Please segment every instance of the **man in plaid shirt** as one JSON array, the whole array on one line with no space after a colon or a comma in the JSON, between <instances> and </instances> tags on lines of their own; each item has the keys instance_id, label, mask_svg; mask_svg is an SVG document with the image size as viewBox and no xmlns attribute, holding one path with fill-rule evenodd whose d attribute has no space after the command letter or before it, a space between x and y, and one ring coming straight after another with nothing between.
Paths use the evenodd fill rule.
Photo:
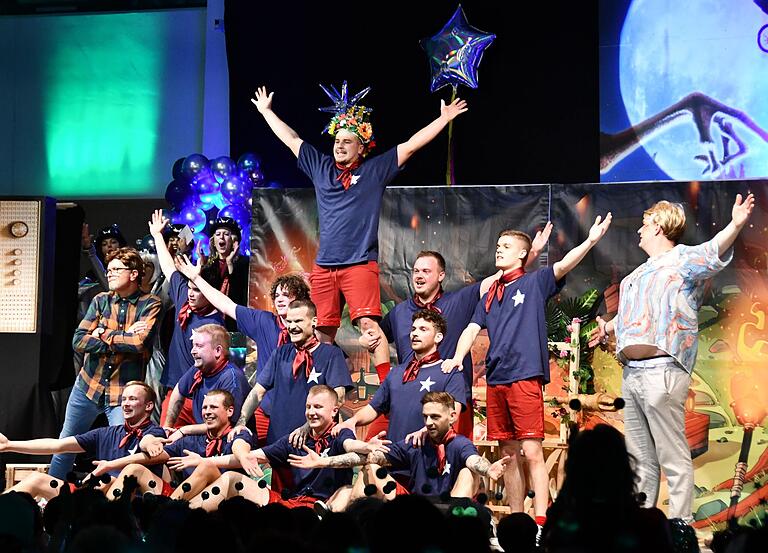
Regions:
<instances>
[{"instance_id":1,"label":"man in plaid shirt","mask_svg":"<svg viewBox=\"0 0 768 553\"><path fill-rule=\"evenodd\" d=\"M74 334L73 350L87 354L69 398L60 439L88 431L99 413L105 413L110 425L120 425L124 422L120 404L122 391L128 381L143 380L146 365L151 355L151 346L157 317L161 307L161 300L153 295L143 293L139 288L144 270L143 260L134 248L121 248L107 256L107 278L110 292L100 293L92 300L87 313ZM64 479L74 463L74 454L60 454L53 457L49 472L52 477Z\"/></svg>"}]
</instances>

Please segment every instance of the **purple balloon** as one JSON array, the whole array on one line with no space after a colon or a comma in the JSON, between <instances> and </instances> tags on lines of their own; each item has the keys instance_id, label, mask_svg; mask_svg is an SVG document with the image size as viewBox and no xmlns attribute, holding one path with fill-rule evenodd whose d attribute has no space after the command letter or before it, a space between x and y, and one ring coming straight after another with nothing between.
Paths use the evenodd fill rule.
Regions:
<instances>
[{"instance_id":1,"label":"purple balloon","mask_svg":"<svg viewBox=\"0 0 768 553\"><path fill-rule=\"evenodd\" d=\"M201 154L191 154L185 158L182 164L182 169L181 171L184 176L190 180L201 174L209 171L209 160Z\"/></svg>"},{"instance_id":2,"label":"purple balloon","mask_svg":"<svg viewBox=\"0 0 768 553\"><path fill-rule=\"evenodd\" d=\"M227 156L221 156L211 161L211 167L213 174L218 181L221 182L228 177L237 173L237 165L232 159Z\"/></svg>"},{"instance_id":3,"label":"purple balloon","mask_svg":"<svg viewBox=\"0 0 768 553\"><path fill-rule=\"evenodd\" d=\"M220 187L219 182L211 175L205 174L199 176L192 181L192 188L197 194L204 195L211 195L219 192Z\"/></svg>"},{"instance_id":4,"label":"purple balloon","mask_svg":"<svg viewBox=\"0 0 768 553\"><path fill-rule=\"evenodd\" d=\"M264 184L264 175L261 169L244 169L239 171L238 175L241 181L245 182L250 187L262 187Z\"/></svg>"},{"instance_id":5,"label":"purple balloon","mask_svg":"<svg viewBox=\"0 0 768 553\"><path fill-rule=\"evenodd\" d=\"M232 176L225 179L221 184L221 194L228 204L236 204L238 205L244 203L247 199L246 185L236 176Z\"/></svg>"},{"instance_id":6,"label":"purple balloon","mask_svg":"<svg viewBox=\"0 0 768 553\"><path fill-rule=\"evenodd\" d=\"M172 208L172 209L177 211L192 204L194 200L194 192L191 186L187 182L177 179L168 184L165 194L165 199Z\"/></svg>"},{"instance_id":7,"label":"purple balloon","mask_svg":"<svg viewBox=\"0 0 768 553\"><path fill-rule=\"evenodd\" d=\"M242 170L248 170L259 169L261 165L261 160L255 153L248 152L241 155L238 160L237 167Z\"/></svg>"},{"instance_id":8,"label":"purple balloon","mask_svg":"<svg viewBox=\"0 0 768 553\"><path fill-rule=\"evenodd\" d=\"M230 217L240 224L241 229L246 227L250 224L251 212L242 205L227 205L219 211L219 217Z\"/></svg>"},{"instance_id":9,"label":"purple balloon","mask_svg":"<svg viewBox=\"0 0 768 553\"><path fill-rule=\"evenodd\" d=\"M185 224L190 226L194 232L200 232L205 227L206 221L206 216L204 211L198 207L191 206L183 209L180 213L180 223Z\"/></svg>"}]
</instances>

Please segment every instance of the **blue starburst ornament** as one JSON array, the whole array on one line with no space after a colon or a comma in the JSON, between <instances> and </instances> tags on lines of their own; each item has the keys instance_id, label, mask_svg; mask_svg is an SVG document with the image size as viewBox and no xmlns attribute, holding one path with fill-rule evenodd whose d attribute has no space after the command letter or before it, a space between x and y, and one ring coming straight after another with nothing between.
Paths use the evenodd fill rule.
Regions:
<instances>
[{"instance_id":1,"label":"blue starburst ornament","mask_svg":"<svg viewBox=\"0 0 768 553\"><path fill-rule=\"evenodd\" d=\"M370 115L372 108L357 104L372 90L370 86L365 88L356 94L349 98L347 81L343 81L341 92L333 85L326 86L320 84L321 88L335 105L318 108L320 111L333 114L332 118L322 131L334 137L339 130L344 130L354 133L366 147L366 153L376 145L373 139L373 131L370 121Z\"/></svg>"},{"instance_id":2,"label":"blue starburst ornament","mask_svg":"<svg viewBox=\"0 0 768 553\"><path fill-rule=\"evenodd\" d=\"M486 33L469 25L460 4L453 15L440 32L430 38L423 39L420 43L428 56L432 76L430 90L434 92L447 85L451 85L455 89L460 84L473 88L478 88L478 68L484 51L496 39L496 34Z\"/></svg>"},{"instance_id":3,"label":"blue starburst ornament","mask_svg":"<svg viewBox=\"0 0 768 553\"><path fill-rule=\"evenodd\" d=\"M346 112L351 108L357 107L358 102L364 98L371 90L370 86L365 88L356 94L350 100L348 97L348 86L347 81L344 81L341 88L341 93L333 84L327 87L322 84L318 85L334 103L334 105L325 107L318 108L319 111L336 114ZM366 113L370 113L373 109L362 106L358 106L363 108Z\"/></svg>"}]
</instances>

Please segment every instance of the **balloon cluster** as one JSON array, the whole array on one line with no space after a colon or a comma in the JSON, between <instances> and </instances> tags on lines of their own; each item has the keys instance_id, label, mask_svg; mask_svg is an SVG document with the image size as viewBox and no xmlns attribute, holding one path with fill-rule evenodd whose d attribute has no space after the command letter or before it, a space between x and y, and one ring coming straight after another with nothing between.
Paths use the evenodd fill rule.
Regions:
<instances>
[{"instance_id":1,"label":"balloon cluster","mask_svg":"<svg viewBox=\"0 0 768 553\"><path fill-rule=\"evenodd\" d=\"M210 233L210 228L218 217L230 217L239 223L242 234L243 254L250 255L248 249L251 211L251 196L253 187L270 187L265 181L259 157L252 153L244 153L236 162L224 155L211 160L201 154L195 153L176 161L172 168L173 181L168 184L165 195L166 200L171 208L170 217L172 222L187 225L193 230L196 242L202 243L206 255Z\"/></svg>"}]
</instances>

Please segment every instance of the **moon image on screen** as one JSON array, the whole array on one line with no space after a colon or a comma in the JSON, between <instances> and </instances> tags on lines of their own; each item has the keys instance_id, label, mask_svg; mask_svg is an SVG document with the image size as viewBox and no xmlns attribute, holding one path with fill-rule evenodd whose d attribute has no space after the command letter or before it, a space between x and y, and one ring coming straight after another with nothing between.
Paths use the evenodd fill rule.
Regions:
<instances>
[{"instance_id":1,"label":"moon image on screen","mask_svg":"<svg viewBox=\"0 0 768 553\"><path fill-rule=\"evenodd\" d=\"M626 111L632 125L638 124L692 93L699 92L742 112L763 129L768 129L768 54L761 49L757 38L768 17L752 0L698 0L682 2L675 0L634 0L630 6L622 28L620 42L620 88ZM674 180L745 178L768 176L768 143L737 119L726 115L712 114L712 142L703 142L690 114L677 118L661 132L657 132L643 143L643 147L661 170ZM744 155L731 156L738 150Z\"/></svg>"}]
</instances>

